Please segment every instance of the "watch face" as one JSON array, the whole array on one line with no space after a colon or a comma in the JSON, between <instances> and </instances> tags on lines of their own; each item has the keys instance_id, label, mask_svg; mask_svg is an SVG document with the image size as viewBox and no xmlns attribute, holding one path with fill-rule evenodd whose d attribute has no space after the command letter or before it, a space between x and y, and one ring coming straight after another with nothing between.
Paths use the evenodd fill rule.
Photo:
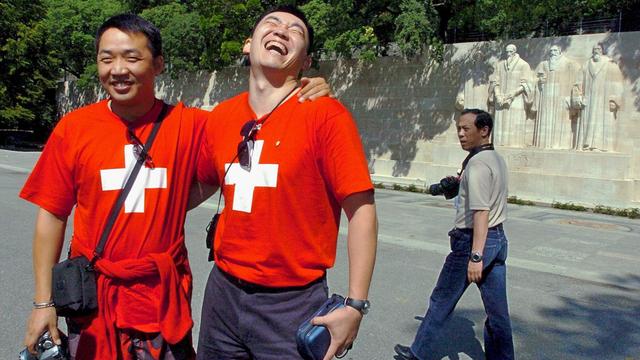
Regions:
<instances>
[{"instance_id":1,"label":"watch face","mask_svg":"<svg viewBox=\"0 0 640 360\"><path fill-rule=\"evenodd\" d=\"M481 254L477 253L473 253L471 257L471 261L474 262L478 262L482 261L483 258Z\"/></svg>"},{"instance_id":2,"label":"watch face","mask_svg":"<svg viewBox=\"0 0 640 360\"><path fill-rule=\"evenodd\" d=\"M362 308L361 311L363 314L367 314L369 312L370 306L370 302L367 300L365 300Z\"/></svg>"},{"instance_id":3,"label":"watch face","mask_svg":"<svg viewBox=\"0 0 640 360\"><path fill-rule=\"evenodd\" d=\"M346 304L361 312L363 314L367 314L369 310L370 306L370 302L367 300L357 300L349 298L348 297Z\"/></svg>"}]
</instances>

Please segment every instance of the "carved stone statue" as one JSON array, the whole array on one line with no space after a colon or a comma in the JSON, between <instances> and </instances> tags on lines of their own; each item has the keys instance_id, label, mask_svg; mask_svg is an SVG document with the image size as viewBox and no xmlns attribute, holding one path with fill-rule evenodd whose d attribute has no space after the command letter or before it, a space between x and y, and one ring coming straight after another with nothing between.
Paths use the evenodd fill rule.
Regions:
<instances>
[{"instance_id":1,"label":"carved stone statue","mask_svg":"<svg viewBox=\"0 0 640 360\"><path fill-rule=\"evenodd\" d=\"M468 67L461 73L460 80L460 85L456 99L455 108L460 111L465 108L472 109L479 109L487 111L487 97L488 75L489 67L486 63L484 54L480 51L476 51L471 58L473 65Z\"/></svg>"},{"instance_id":2,"label":"carved stone statue","mask_svg":"<svg viewBox=\"0 0 640 360\"><path fill-rule=\"evenodd\" d=\"M623 87L623 76L618 65L603 53L602 45L598 44L592 48L592 57L585 65L583 69L582 89L583 97L581 104L583 108L578 124L578 135L577 148L583 150L592 150L609 151L614 149L615 120L621 107Z\"/></svg>"},{"instance_id":3,"label":"carved stone statue","mask_svg":"<svg viewBox=\"0 0 640 360\"><path fill-rule=\"evenodd\" d=\"M506 47L507 59L499 61L490 79L489 96L489 102L495 109L493 139L494 144L502 146L525 147L527 109L531 106L533 99L533 89L531 85L531 66L519 56L515 45L511 44Z\"/></svg>"},{"instance_id":4,"label":"carved stone statue","mask_svg":"<svg viewBox=\"0 0 640 360\"><path fill-rule=\"evenodd\" d=\"M576 130L576 123L579 107L574 99L579 95L580 68L577 63L565 57L558 46L554 45L549 50L549 59L540 63L536 69L537 80L537 99L534 109L538 111L534 132L534 145L541 148L570 149L574 147L574 134Z\"/></svg>"}]
</instances>

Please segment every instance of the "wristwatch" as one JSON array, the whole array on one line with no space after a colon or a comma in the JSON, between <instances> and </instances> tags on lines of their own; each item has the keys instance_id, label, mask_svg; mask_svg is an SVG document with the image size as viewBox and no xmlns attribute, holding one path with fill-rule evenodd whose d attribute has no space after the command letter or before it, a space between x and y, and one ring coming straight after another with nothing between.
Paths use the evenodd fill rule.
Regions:
<instances>
[{"instance_id":1,"label":"wristwatch","mask_svg":"<svg viewBox=\"0 0 640 360\"><path fill-rule=\"evenodd\" d=\"M471 255L470 261L475 263L479 263L480 262L483 260L483 257L482 253L478 252L472 252Z\"/></svg>"},{"instance_id":2,"label":"wristwatch","mask_svg":"<svg viewBox=\"0 0 640 360\"><path fill-rule=\"evenodd\" d=\"M354 299L347 297L345 300L345 306L349 306L359 311L363 315L367 314L370 308L370 302L367 300L362 300Z\"/></svg>"}]
</instances>

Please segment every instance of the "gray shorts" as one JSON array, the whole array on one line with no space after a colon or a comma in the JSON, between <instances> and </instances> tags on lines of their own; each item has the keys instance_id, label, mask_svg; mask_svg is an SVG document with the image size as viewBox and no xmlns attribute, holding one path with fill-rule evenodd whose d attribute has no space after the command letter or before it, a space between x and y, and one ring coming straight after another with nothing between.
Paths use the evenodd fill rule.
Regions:
<instances>
[{"instance_id":1,"label":"gray shorts","mask_svg":"<svg viewBox=\"0 0 640 360\"><path fill-rule=\"evenodd\" d=\"M234 359L286 360L302 359L297 350L296 332L300 324L314 313L328 298L328 290L325 276L305 286L285 288L270 288L246 283L227 274L214 266L208 279L203 303L201 323L198 345L197 358L202 360L215 359L219 360Z\"/></svg>"}]
</instances>

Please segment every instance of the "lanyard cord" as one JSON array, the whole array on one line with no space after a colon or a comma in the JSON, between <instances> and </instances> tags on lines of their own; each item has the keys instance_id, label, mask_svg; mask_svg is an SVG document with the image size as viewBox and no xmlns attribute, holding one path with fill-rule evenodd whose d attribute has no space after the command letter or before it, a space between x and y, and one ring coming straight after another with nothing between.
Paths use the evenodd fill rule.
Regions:
<instances>
[{"instance_id":1,"label":"lanyard cord","mask_svg":"<svg viewBox=\"0 0 640 360\"><path fill-rule=\"evenodd\" d=\"M259 130L261 126L265 123L272 113L297 89L297 86L296 86L280 100L270 112L265 116L263 116L261 121L257 120L256 126L259 126L257 130Z\"/></svg>"},{"instance_id":2,"label":"lanyard cord","mask_svg":"<svg viewBox=\"0 0 640 360\"><path fill-rule=\"evenodd\" d=\"M275 110L298 88L296 86L280 100L270 112L265 116L263 116L262 120L258 122L258 120L254 126L259 130L261 127ZM231 161L227 167L224 173L221 183L220 188L220 192L217 207L216 213L214 215L219 213L220 206L224 183L229 170L232 165L239 155L237 151L236 154Z\"/></svg>"}]
</instances>

